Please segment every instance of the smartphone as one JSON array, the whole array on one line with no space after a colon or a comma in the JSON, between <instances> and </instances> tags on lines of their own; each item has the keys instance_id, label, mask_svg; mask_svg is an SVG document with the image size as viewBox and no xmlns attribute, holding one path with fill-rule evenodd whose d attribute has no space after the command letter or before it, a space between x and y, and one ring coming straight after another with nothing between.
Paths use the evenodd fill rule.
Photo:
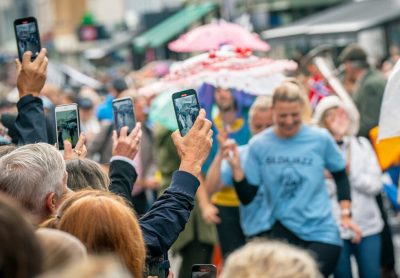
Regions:
<instances>
[{"instance_id":1,"label":"smartphone","mask_svg":"<svg viewBox=\"0 0 400 278\"><path fill-rule=\"evenodd\" d=\"M216 278L217 273L217 269L215 265L209 264L196 264L192 266L192 273L191 278Z\"/></svg>"},{"instance_id":2,"label":"smartphone","mask_svg":"<svg viewBox=\"0 0 400 278\"><path fill-rule=\"evenodd\" d=\"M41 45L39 31L37 21L34 17L25 17L27 18L22 18L14 20L14 29L16 38L19 60L22 61L22 57L25 52L30 51L32 52L32 62L36 58L39 53L41 49Z\"/></svg>"},{"instance_id":3,"label":"smartphone","mask_svg":"<svg viewBox=\"0 0 400 278\"><path fill-rule=\"evenodd\" d=\"M122 127L127 126L128 128L128 134L133 130L136 124L135 114L134 109L133 102L131 97L123 97L125 98L120 98L113 100L112 105L113 113L114 115L115 127L117 131L117 134L119 134Z\"/></svg>"},{"instance_id":4,"label":"smartphone","mask_svg":"<svg viewBox=\"0 0 400 278\"><path fill-rule=\"evenodd\" d=\"M64 150L64 141L67 140L71 143L73 148L75 147L78 141L80 133L80 125L78 105L75 103L63 105L56 106L55 111L56 130L57 138L58 150Z\"/></svg>"},{"instance_id":5,"label":"smartphone","mask_svg":"<svg viewBox=\"0 0 400 278\"><path fill-rule=\"evenodd\" d=\"M192 89L183 91L177 92L172 95L172 100L177 121L181 136L185 136L189 131L193 125L199 113L200 109L199 103L196 91Z\"/></svg>"}]
</instances>

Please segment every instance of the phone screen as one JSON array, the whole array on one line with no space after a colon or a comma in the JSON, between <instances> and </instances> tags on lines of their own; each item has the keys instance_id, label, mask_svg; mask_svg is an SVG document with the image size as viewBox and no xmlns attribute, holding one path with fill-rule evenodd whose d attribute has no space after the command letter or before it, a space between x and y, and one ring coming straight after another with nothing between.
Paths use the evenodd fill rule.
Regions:
<instances>
[{"instance_id":1,"label":"phone screen","mask_svg":"<svg viewBox=\"0 0 400 278\"><path fill-rule=\"evenodd\" d=\"M207 264L203 264L205 265L193 265L192 268L192 273L191 278L216 278L217 269L216 269L215 265Z\"/></svg>"},{"instance_id":2,"label":"phone screen","mask_svg":"<svg viewBox=\"0 0 400 278\"><path fill-rule=\"evenodd\" d=\"M192 278L216 278L215 274L211 272L192 272Z\"/></svg>"},{"instance_id":3,"label":"phone screen","mask_svg":"<svg viewBox=\"0 0 400 278\"><path fill-rule=\"evenodd\" d=\"M17 44L19 56L19 59L22 60L22 57L25 52L30 51L32 52L32 61L36 58L41 48L39 32L37 23L35 18L29 17L30 18L19 19L15 20L14 25Z\"/></svg>"},{"instance_id":4,"label":"phone screen","mask_svg":"<svg viewBox=\"0 0 400 278\"><path fill-rule=\"evenodd\" d=\"M56 107L55 116L56 120L57 134L57 139L59 150L64 150L64 141L67 140L71 143L73 148L75 147L78 141L79 137L79 120L77 106L71 106L72 109L68 110L67 111L68 107L63 107L62 111L57 109L60 107Z\"/></svg>"},{"instance_id":5,"label":"phone screen","mask_svg":"<svg viewBox=\"0 0 400 278\"><path fill-rule=\"evenodd\" d=\"M173 94L172 98L179 129L182 136L185 136L189 131L193 125L199 113L200 108L195 90L187 90L189 91L178 92Z\"/></svg>"},{"instance_id":6,"label":"phone screen","mask_svg":"<svg viewBox=\"0 0 400 278\"><path fill-rule=\"evenodd\" d=\"M113 101L112 108L113 106L114 119L117 132L119 134L121 128L125 126L129 127L128 128L128 134L133 130L136 124L134 109L132 99L128 97L128 98L117 99Z\"/></svg>"}]
</instances>

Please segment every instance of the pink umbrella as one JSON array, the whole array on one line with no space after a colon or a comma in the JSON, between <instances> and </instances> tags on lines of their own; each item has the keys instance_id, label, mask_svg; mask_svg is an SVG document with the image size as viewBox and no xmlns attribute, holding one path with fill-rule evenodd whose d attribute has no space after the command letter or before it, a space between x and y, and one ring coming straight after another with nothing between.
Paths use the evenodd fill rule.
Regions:
<instances>
[{"instance_id":1,"label":"pink umbrella","mask_svg":"<svg viewBox=\"0 0 400 278\"><path fill-rule=\"evenodd\" d=\"M298 67L295 62L287 60L275 60L268 58L262 58L252 55L250 51L237 51L222 50L208 53L204 53L190 58L184 61L172 64L170 68L170 73L157 82L145 86L139 89L140 94L149 96L167 92L176 91L187 88L196 88L205 83L225 88L232 88L245 91L250 94L259 95L271 93L274 88L284 79L283 72L294 70Z\"/></svg>"},{"instance_id":2,"label":"pink umbrella","mask_svg":"<svg viewBox=\"0 0 400 278\"><path fill-rule=\"evenodd\" d=\"M235 47L246 48L253 50L266 51L270 49L269 45L265 42L261 40L257 34L248 31L242 27L240 25L223 21L200 26L179 37L177 40L171 42L168 46L170 50L177 52L190 52L201 51L218 50L223 45L231 45Z\"/></svg>"}]
</instances>

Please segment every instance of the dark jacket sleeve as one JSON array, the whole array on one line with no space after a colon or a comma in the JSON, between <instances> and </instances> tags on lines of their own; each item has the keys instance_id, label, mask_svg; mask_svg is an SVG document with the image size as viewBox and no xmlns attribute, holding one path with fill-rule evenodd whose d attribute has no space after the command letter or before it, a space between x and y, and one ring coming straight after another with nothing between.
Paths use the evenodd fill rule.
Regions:
<instances>
[{"instance_id":1,"label":"dark jacket sleeve","mask_svg":"<svg viewBox=\"0 0 400 278\"><path fill-rule=\"evenodd\" d=\"M19 134L18 144L21 145L40 142L48 142L47 134L47 130L45 117L42 100L39 98L31 95L27 95L20 99L17 104L18 111L18 115L15 124L15 126Z\"/></svg>"},{"instance_id":2,"label":"dark jacket sleeve","mask_svg":"<svg viewBox=\"0 0 400 278\"><path fill-rule=\"evenodd\" d=\"M132 165L125 161L119 160L115 160L110 163L109 174L110 180L111 182L108 190L124 198L132 205L132 198L131 194L133 185L137 178L137 174L135 169Z\"/></svg>"},{"instance_id":3,"label":"dark jacket sleeve","mask_svg":"<svg viewBox=\"0 0 400 278\"><path fill-rule=\"evenodd\" d=\"M176 171L173 175L171 184L168 188L153 205L150 209L139 221L143 234L145 243L148 249L149 255L154 257L162 255L167 252L178 236L184 228L187 221L194 206L194 200L196 192L200 184L197 178L187 172L181 171Z\"/></svg>"}]
</instances>

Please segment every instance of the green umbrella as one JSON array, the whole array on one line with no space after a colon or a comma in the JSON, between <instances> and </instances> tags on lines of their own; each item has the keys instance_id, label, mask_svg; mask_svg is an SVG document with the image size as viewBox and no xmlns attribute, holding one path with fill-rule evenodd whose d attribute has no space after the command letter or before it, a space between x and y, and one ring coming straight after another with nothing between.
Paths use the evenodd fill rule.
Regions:
<instances>
[{"instance_id":1,"label":"green umbrella","mask_svg":"<svg viewBox=\"0 0 400 278\"><path fill-rule=\"evenodd\" d=\"M152 123L157 123L172 131L178 129L178 126L172 102L172 92L159 94L153 101L150 108L149 119Z\"/></svg>"}]
</instances>

